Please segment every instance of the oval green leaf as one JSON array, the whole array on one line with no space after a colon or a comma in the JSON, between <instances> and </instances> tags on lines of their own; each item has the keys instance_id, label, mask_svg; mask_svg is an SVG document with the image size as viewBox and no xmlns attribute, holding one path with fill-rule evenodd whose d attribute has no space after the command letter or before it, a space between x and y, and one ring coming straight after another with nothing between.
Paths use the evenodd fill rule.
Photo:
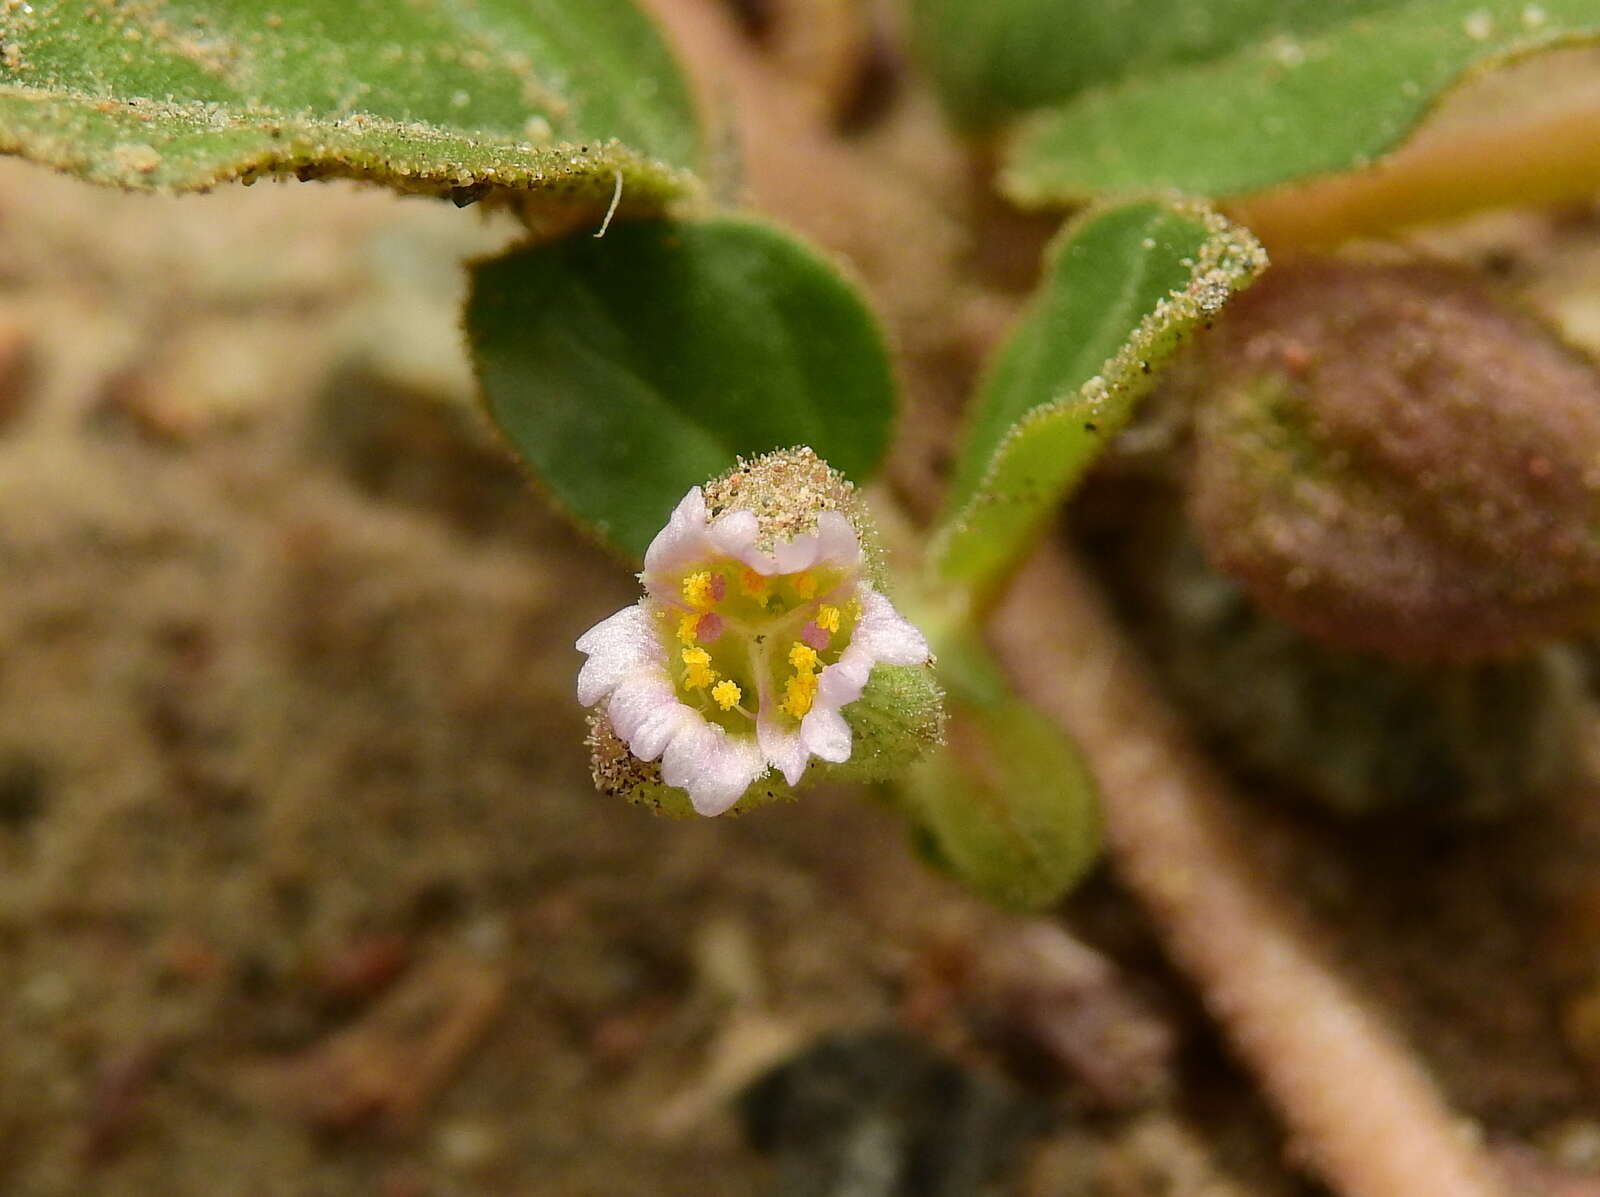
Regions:
<instances>
[{"instance_id":1,"label":"oval green leaf","mask_svg":"<svg viewBox=\"0 0 1600 1197\"><path fill-rule=\"evenodd\" d=\"M871 475L888 446L896 391L883 336L863 298L829 263L777 227L725 217L704 222L652 221L618 223L600 240L585 234L515 252L475 268L466 324L489 415L561 506L620 550L637 559L687 490L732 467L739 457L804 443L857 482Z\"/></svg>"},{"instance_id":2,"label":"oval green leaf","mask_svg":"<svg viewBox=\"0 0 1600 1197\"><path fill-rule=\"evenodd\" d=\"M1265 253L1249 234L1203 206L1174 200L1144 199L1093 210L1062 231L1047 254L1045 279L1017 328L996 355L980 387L957 464L945 518L935 538L932 559L941 576L984 595L990 592L1028 549L1052 511L1103 447L1127 422L1161 366L1191 331L1210 320L1234 293L1265 269Z\"/></svg>"},{"instance_id":3,"label":"oval green leaf","mask_svg":"<svg viewBox=\"0 0 1600 1197\"><path fill-rule=\"evenodd\" d=\"M1448 89L1474 73L1546 50L1600 38L1600 0L1421 0L1347 18L1310 32L1262 37L1235 52L1206 62L1140 74L1083 92L1065 104L1030 119L1008 151L1000 184L1015 201L1032 206L1076 202L1088 196L1166 188L1219 198L1239 195L1293 180L1364 166L1404 141Z\"/></svg>"},{"instance_id":4,"label":"oval green leaf","mask_svg":"<svg viewBox=\"0 0 1600 1197\"><path fill-rule=\"evenodd\" d=\"M690 189L699 151L697 129L687 89L657 31L628 0L431 0L158 0L135 4L87 4L76 0L0 3L0 149L106 185L186 192L269 174L355 177L411 191L474 199L495 190L532 191L545 198L603 207L620 183L630 208L652 208Z\"/></svg>"}]
</instances>

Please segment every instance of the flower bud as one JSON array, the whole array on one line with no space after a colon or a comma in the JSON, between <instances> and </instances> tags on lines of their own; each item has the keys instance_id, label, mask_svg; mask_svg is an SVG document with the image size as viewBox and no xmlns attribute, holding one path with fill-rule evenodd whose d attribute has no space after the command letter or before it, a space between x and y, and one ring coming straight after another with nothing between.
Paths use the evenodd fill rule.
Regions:
<instances>
[{"instance_id":1,"label":"flower bud","mask_svg":"<svg viewBox=\"0 0 1600 1197\"><path fill-rule=\"evenodd\" d=\"M785 797L817 761L837 777L882 781L938 741L941 706L927 641L886 599L863 507L850 484L806 448L766 454L687 494L645 554L644 599L600 623L576 642L588 659L577 678L580 703L602 708L589 737L597 786L668 813L714 815Z\"/></svg>"},{"instance_id":2,"label":"flower bud","mask_svg":"<svg viewBox=\"0 0 1600 1197\"><path fill-rule=\"evenodd\" d=\"M1510 657L1545 641L1589 629L1600 614L1600 378L1593 365L1530 315L1501 302L1464 273L1439 266L1308 259L1275 268L1235 303L1203 349L1190 509L1211 560L1269 611L1325 643L1416 661L1459 662Z\"/></svg>"},{"instance_id":3,"label":"flower bud","mask_svg":"<svg viewBox=\"0 0 1600 1197\"><path fill-rule=\"evenodd\" d=\"M1119 592L1140 614L1140 631L1166 683L1189 711L1201 732L1236 766L1270 785L1272 793L1309 800L1343 815L1409 812L1432 819L1480 819L1505 815L1568 789L1578 777L1589 727L1586 685L1578 655L1569 644L1548 644L1520 658L1469 663L1421 663L1348 652L1319 643L1261 610L1232 581L1211 570L1185 529L1173 526L1140 539L1140 580L1125 580Z\"/></svg>"}]
</instances>

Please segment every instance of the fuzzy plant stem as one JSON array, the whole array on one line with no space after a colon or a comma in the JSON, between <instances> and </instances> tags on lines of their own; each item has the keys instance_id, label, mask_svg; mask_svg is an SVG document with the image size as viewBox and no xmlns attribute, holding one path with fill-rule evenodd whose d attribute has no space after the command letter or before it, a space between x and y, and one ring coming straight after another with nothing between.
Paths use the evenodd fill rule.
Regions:
<instances>
[{"instance_id":1,"label":"fuzzy plant stem","mask_svg":"<svg viewBox=\"0 0 1600 1197\"><path fill-rule=\"evenodd\" d=\"M1147 908L1173 957L1197 984L1207 1005L1291 1129L1291 1153L1342 1197L1504 1197L1494 1171L1463 1120L1453 1114L1414 1057L1334 972L1314 947L1289 895L1260 872L1244 851L1240 814L1157 695L1098 597L1061 553L1046 550L1022 572L991 625L995 648L1020 691L1077 737L1101 785L1108 847L1121 878Z\"/></svg>"}]
</instances>

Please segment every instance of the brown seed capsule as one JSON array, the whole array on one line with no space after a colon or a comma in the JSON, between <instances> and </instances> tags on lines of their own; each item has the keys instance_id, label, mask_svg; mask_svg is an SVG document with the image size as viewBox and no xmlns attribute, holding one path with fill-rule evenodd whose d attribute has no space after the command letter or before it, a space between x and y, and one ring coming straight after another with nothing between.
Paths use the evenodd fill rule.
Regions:
<instances>
[{"instance_id":1,"label":"brown seed capsule","mask_svg":"<svg viewBox=\"0 0 1600 1197\"><path fill-rule=\"evenodd\" d=\"M1190 509L1210 557L1267 609L1313 636L1341 646L1416 661L1462 662L1515 655L1544 640L1590 629L1600 617L1600 372L1530 315L1503 303L1462 272L1438 266L1308 259L1275 268L1235 303L1204 350Z\"/></svg>"}]
</instances>

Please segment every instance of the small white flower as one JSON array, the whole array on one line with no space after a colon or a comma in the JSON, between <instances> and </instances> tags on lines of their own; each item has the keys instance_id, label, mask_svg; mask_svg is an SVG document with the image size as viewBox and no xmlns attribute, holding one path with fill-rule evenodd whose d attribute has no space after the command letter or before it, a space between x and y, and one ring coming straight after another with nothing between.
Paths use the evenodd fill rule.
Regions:
<instances>
[{"instance_id":1,"label":"small white flower","mask_svg":"<svg viewBox=\"0 0 1600 1197\"><path fill-rule=\"evenodd\" d=\"M860 697L875 664L916 665L929 660L927 640L865 578L860 540L848 519L836 510L818 514L815 530L761 551L758 518L751 510L734 509L710 520L702 490L696 487L683 499L645 553L644 599L599 623L576 642L588 659L578 675L578 700L587 707L601 703L616 734L641 761L660 760L662 782L685 790L698 813L713 816L728 810L760 776L775 767L790 785L798 783L812 757L835 763L850 759L853 733L840 710Z\"/></svg>"}]
</instances>

